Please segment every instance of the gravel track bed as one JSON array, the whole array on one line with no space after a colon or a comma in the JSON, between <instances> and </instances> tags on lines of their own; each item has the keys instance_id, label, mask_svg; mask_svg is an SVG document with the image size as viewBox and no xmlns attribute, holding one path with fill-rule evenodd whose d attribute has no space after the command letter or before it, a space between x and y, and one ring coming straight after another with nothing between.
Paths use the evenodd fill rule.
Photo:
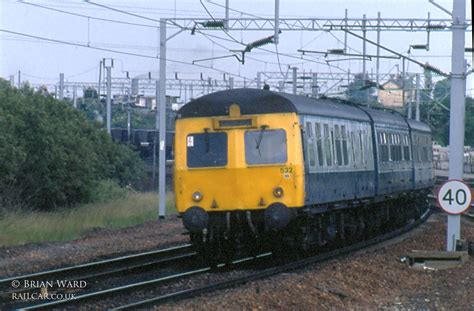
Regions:
<instances>
[{"instance_id":1,"label":"gravel track bed","mask_svg":"<svg viewBox=\"0 0 474 311\"><path fill-rule=\"evenodd\" d=\"M438 213L431 216L424 224L402 237L371 248L320 264L316 264L303 270L283 274L263 280L252 282L240 287L207 294L196 298L158 306L154 309L165 310L269 310L275 309L292 310L440 310L474 310L474 258L471 256L466 264L460 268L436 271L421 271L408 268L406 264L400 262L400 258L413 250L444 250L446 235L446 215ZM463 221L461 237L474 242L474 222Z\"/></svg>"},{"instance_id":2,"label":"gravel track bed","mask_svg":"<svg viewBox=\"0 0 474 311\"><path fill-rule=\"evenodd\" d=\"M371 310L436 309L474 310L474 258L470 257L469 261L461 268L441 271L422 271L410 269L399 260L413 249L422 250L441 250L445 249L446 229L446 215L438 213L433 215L421 226L407 234L380 245L320 264L316 264L304 269L249 283L241 287L209 293L202 296L154 307L161 310L234 310L289 309L316 310L367 309ZM84 238L75 241L25 245L0 249L0 276L13 275L91 261L101 257L109 257L189 242L188 237L182 234L184 231L180 220L173 216L161 221L154 221L132 228L117 230L97 230L90 233ZM213 272L191 277L167 284L158 291L154 289L136 291L131 295L123 295L92 304L81 305L80 309L101 309L156 296L158 294L200 285L205 285L232 277L240 276L253 270L242 268L223 272ZM463 220L462 229L462 237L469 241L474 241L474 225L472 221ZM108 279L107 284L112 285L112 281ZM150 273L146 278L152 278Z\"/></svg>"},{"instance_id":3,"label":"gravel track bed","mask_svg":"<svg viewBox=\"0 0 474 311\"><path fill-rule=\"evenodd\" d=\"M96 229L87 233L84 238L66 242L54 242L6 247L0 247L0 278L78 264L150 250L189 242L189 237L185 235L181 220L174 216L169 216L163 220L150 221L144 224L128 228L112 230L108 229Z\"/></svg>"},{"instance_id":4,"label":"gravel track bed","mask_svg":"<svg viewBox=\"0 0 474 311\"><path fill-rule=\"evenodd\" d=\"M235 268L225 268L217 271L190 276L176 281L171 282L156 288L151 287L146 289L135 291L130 295L121 295L94 303L90 304L81 304L78 308L86 310L93 308L108 309L135 302L141 300L153 298L162 295L178 291L200 287L235 278L244 276L269 266L271 264L268 259L261 259L258 263L252 262L244 263ZM143 308L153 308L148 306Z\"/></svg>"}]
</instances>

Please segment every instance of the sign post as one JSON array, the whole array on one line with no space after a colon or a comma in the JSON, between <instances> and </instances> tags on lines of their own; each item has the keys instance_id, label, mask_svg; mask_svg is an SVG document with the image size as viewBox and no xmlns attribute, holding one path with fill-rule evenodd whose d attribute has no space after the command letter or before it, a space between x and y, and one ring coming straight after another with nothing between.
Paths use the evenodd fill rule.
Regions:
<instances>
[{"instance_id":1,"label":"sign post","mask_svg":"<svg viewBox=\"0 0 474 311\"><path fill-rule=\"evenodd\" d=\"M447 218L455 216L459 217L459 215L465 212L471 205L472 198L472 194L471 190L467 184L460 180L452 179L444 183L440 188L437 195L437 199L440 206L443 210L449 214ZM455 251L456 241L459 237L455 235L451 235L448 227L448 246L447 251ZM448 225L449 227L449 220Z\"/></svg>"},{"instance_id":2,"label":"sign post","mask_svg":"<svg viewBox=\"0 0 474 311\"><path fill-rule=\"evenodd\" d=\"M449 179L463 179L464 133L465 135L465 103L466 81L466 74L464 64L465 34L466 30L466 0L453 0L452 25L452 49L451 74L450 115L449 138ZM455 248L455 241L460 238L460 215L448 215L448 224L447 251L453 251Z\"/></svg>"}]
</instances>

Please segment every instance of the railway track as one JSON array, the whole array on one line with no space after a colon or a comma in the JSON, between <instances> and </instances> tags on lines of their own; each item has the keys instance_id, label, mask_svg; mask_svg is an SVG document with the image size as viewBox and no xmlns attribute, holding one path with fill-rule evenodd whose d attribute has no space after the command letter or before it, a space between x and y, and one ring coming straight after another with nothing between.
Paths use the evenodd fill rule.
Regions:
<instances>
[{"instance_id":1,"label":"railway track","mask_svg":"<svg viewBox=\"0 0 474 311\"><path fill-rule=\"evenodd\" d=\"M209 292L220 290L237 286L253 281L269 277L281 273L297 269L303 268L311 264L319 263L354 252L396 237L411 230L416 227L427 219L431 213L431 209L428 209L419 219L403 227L388 233L376 237L372 239L324 253L294 261L281 265L269 268L244 276L224 281L210 285L175 292L139 301L114 308L114 310L123 310L141 308L152 305L156 305L171 301L189 298Z\"/></svg>"},{"instance_id":2,"label":"railway track","mask_svg":"<svg viewBox=\"0 0 474 311\"><path fill-rule=\"evenodd\" d=\"M414 228L428 218L430 211L429 209L420 219L392 232L378 236L372 239L335 250L331 250L317 255L287 262L276 266L275 261L271 253L264 253L257 256L244 258L228 263L221 263L214 267L202 266L172 274L162 276L155 278L96 291L87 292L76 296L71 300L57 300L44 303L25 306L20 307L24 310L29 310L59 308L99 302L100 306L108 309L112 306L118 309L131 309L149 306L191 297L212 291L232 287L287 271L305 267L311 264L326 261L367 247L398 236ZM191 286L195 282L193 278L200 274L210 275L203 285ZM128 297L120 306L113 297L124 294ZM208 273L212 272L227 272L231 275L216 280L212 278L220 273ZM239 269L236 277L231 274L230 269ZM254 269L259 262L264 264L263 268ZM168 285L174 281L178 281L179 286ZM159 286L166 288L160 291ZM188 284L183 288L182 283ZM159 294L155 294L158 289Z\"/></svg>"},{"instance_id":3,"label":"railway track","mask_svg":"<svg viewBox=\"0 0 474 311\"><path fill-rule=\"evenodd\" d=\"M50 285L45 282L51 282L55 285L59 285L56 280L60 280L64 284L67 282L82 281L88 284L103 278L140 272L165 266L169 266L177 262L188 261L193 259L197 256L196 252L192 251L190 243L178 246L135 254L123 256L82 264L66 267L22 275L0 279L0 304L4 303L8 305L12 302L12 295L20 296L25 294L31 296L32 293L41 292L43 285Z\"/></svg>"}]
</instances>

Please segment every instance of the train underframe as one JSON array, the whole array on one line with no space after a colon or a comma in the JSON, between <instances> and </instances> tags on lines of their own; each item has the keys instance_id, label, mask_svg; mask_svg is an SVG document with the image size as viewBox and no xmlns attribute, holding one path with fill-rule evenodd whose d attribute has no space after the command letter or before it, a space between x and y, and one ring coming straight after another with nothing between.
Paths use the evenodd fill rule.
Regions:
<instances>
[{"instance_id":1,"label":"train underframe","mask_svg":"<svg viewBox=\"0 0 474 311\"><path fill-rule=\"evenodd\" d=\"M208 261L227 261L239 255L254 255L263 251L271 251L282 256L290 256L306 252L312 252L324 249L341 247L372 238L381 234L392 231L403 226L410 221L418 219L429 207L427 199L430 189L425 189L391 196L378 197L365 200L357 200L342 202L335 204L314 205L293 209L294 215L286 227L278 230L266 227L264 211L238 211L209 213L209 226L201 232L190 233L191 242L197 251Z\"/></svg>"}]
</instances>

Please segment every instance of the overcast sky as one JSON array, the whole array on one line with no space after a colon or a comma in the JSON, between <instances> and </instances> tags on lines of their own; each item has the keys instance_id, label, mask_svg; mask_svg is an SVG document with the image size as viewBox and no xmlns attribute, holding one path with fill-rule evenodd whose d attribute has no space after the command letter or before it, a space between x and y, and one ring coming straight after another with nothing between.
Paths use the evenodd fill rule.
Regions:
<instances>
[{"instance_id":1,"label":"overcast sky","mask_svg":"<svg viewBox=\"0 0 474 311\"><path fill-rule=\"evenodd\" d=\"M116 60L112 75L125 78L125 72L129 71L131 77L158 71L157 53L159 44L157 22L120 13L79 0L42 0L32 1L0 0L0 29L40 37L147 56L152 58L126 55L51 42L0 31L0 76L7 79L21 70L22 78L33 83L56 84L60 72L64 73L67 81L97 81L99 61L103 58L112 58ZM286 72L289 64L307 72L362 72L362 61L357 59L326 63L323 55L306 55L303 60L297 49L324 51L328 49L343 48L344 34L340 31L287 31L282 33L277 55L275 45L264 46L264 50L251 50L243 66L233 57L198 63L206 68L190 65L193 60L233 54L229 50L243 48L234 40L246 43L271 35L272 31L231 31L228 36L222 30L206 32L218 38L184 32L168 41L168 59L190 63L186 65L168 62L167 71L168 78L174 78L177 71L180 78L198 78L202 72L205 77L221 78L224 71L252 80L258 71ZM280 17L306 17L343 18L345 9L349 11L349 18L376 18L379 11L383 18L427 18L429 11L432 18L450 18L447 14L425 0L310 0L280 0ZM223 17L225 0L202 0L203 6L199 0L121 1L96 0L94 2L153 19L166 18L210 18L209 14L218 19ZM411 57L423 63L428 62L446 72L450 72L451 32L431 32L429 51L420 50L412 51ZM260 17L273 17L274 0L230 0L231 18L250 17L244 13ZM410 44L426 44L426 32L384 32L380 33L383 45L406 55ZM381 73L396 73L402 66L401 60L381 59ZM349 35L348 43L351 53L362 53L362 41ZM26 2L90 17L75 16L22 3ZM152 26L148 27L97 20L93 17ZM407 71L412 72L423 72L417 64L407 63ZM435 1L451 11L453 1ZM466 34L466 47L472 47L472 32ZM375 72L375 59L367 62L367 70ZM368 43L367 54L376 54L376 48ZM467 84L468 94L473 95L472 77ZM470 1L467 1L467 19L472 19ZM376 32L368 32L367 38L376 41ZM177 28L167 27L168 36L176 32ZM467 63L472 66L472 54L466 54Z\"/></svg>"}]
</instances>

